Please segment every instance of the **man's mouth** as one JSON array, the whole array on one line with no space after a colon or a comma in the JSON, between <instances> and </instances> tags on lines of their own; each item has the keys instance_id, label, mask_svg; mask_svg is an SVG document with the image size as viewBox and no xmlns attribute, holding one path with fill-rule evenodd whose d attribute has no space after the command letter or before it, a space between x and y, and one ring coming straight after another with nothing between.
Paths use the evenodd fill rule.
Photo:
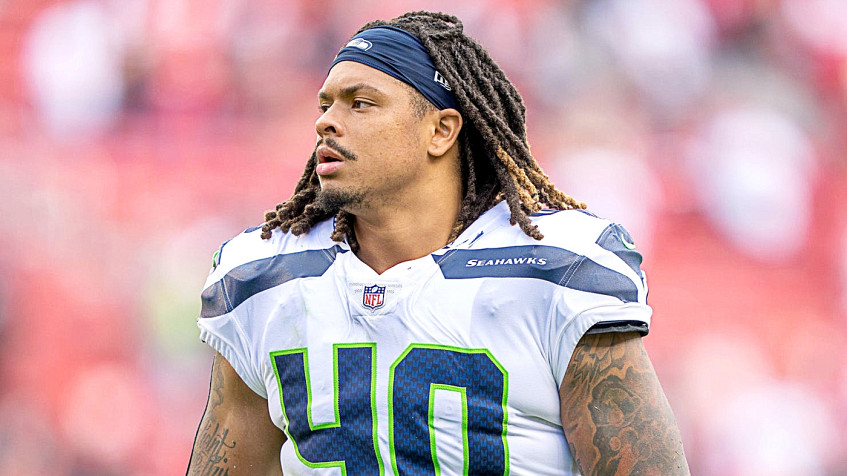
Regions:
<instances>
[{"instance_id":1,"label":"man's mouth","mask_svg":"<svg viewBox=\"0 0 847 476\"><path fill-rule=\"evenodd\" d=\"M316 173L320 176L331 175L344 165L344 161L341 154L326 145L322 145L317 148L316 153L317 158Z\"/></svg>"},{"instance_id":2,"label":"man's mouth","mask_svg":"<svg viewBox=\"0 0 847 476\"><path fill-rule=\"evenodd\" d=\"M317 151L317 158L319 164L334 162L338 162L342 161L341 156L342 155L326 146L320 146Z\"/></svg>"}]
</instances>

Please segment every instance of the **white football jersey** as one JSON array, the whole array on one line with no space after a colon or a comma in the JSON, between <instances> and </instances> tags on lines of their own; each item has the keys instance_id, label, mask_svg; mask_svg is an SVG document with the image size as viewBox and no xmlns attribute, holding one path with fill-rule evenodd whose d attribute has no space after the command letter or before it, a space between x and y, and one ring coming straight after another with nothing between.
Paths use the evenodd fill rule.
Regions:
<instances>
[{"instance_id":1,"label":"white football jersey","mask_svg":"<svg viewBox=\"0 0 847 476\"><path fill-rule=\"evenodd\" d=\"M421 258L401 263L379 275L359 260L346 244L330 241L333 220L324 221L300 237L275 230L271 239L262 241L259 229L248 230L224 244L206 284L199 324L202 339L224 356L251 389L268 400L270 418L289 438L280 451L284 475L474 474L579 475L565 440L560 419L559 387L577 342L593 326L647 330L651 315L641 262L628 233L620 226L581 211L540 212L531 218L545 238L537 242L509 223L509 208L501 202L474 222L454 243Z\"/></svg>"}]
</instances>

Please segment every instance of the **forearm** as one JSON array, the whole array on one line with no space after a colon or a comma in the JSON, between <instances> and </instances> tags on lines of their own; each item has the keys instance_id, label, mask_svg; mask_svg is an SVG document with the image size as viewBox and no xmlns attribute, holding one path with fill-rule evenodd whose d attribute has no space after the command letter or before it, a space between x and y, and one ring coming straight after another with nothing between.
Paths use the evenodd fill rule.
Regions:
<instances>
[{"instance_id":1,"label":"forearm","mask_svg":"<svg viewBox=\"0 0 847 476\"><path fill-rule=\"evenodd\" d=\"M570 450L585 475L689 475L689 470L684 455L680 434L671 409L638 335L600 334L585 336L575 352L561 388L562 402L562 422Z\"/></svg>"},{"instance_id":2,"label":"forearm","mask_svg":"<svg viewBox=\"0 0 847 476\"><path fill-rule=\"evenodd\" d=\"M238 457L234 450L238 442L230 437L230 430L213 416L207 414L204 418L198 431L193 448L188 472L188 476L225 475L230 474L230 469L235 470L237 466L237 461L233 461L233 457Z\"/></svg>"},{"instance_id":3,"label":"forearm","mask_svg":"<svg viewBox=\"0 0 847 476\"><path fill-rule=\"evenodd\" d=\"M221 411L225 398L224 386L225 380L222 369L221 358L217 355L213 364L209 397L203 417L196 435L187 472L187 476L228 475L231 469L235 470L237 461L233 461L233 457L237 457L236 449L237 443L230 435L231 431L226 421L221 422L221 417L226 420L226 413Z\"/></svg>"},{"instance_id":4,"label":"forearm","mask_svg":"<svg viewBox=\"0 0 847 476\"><path fill-rule=\"evenodd\" d=\"M285 439L281 431L272 424L268 415L266 401L246 387L226 360L217 355L213 366L209 399L193 445L187 476L282 475L279 460L279 450Z\"/></svg>"}]
</instances>

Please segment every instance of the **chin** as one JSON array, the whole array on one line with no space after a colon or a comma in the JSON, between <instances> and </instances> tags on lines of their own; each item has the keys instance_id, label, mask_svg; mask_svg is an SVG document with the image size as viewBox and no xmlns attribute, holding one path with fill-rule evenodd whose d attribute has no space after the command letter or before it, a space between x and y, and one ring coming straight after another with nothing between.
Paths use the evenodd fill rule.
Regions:
<instances>
[{"instance_id":1,"label":"chin","mask_svg":"<svg viewBox=\"0 0 847 476\"><path fill-rule=\"evenodd\" d=\"M315 199L315 203L319 205L324 211L335 213L340 210L351 212L355 209L361 208L364 201L365 195L363 191L348 188L326 187L322 185L322 189L318 193Z\"/></svg>"}]
</instances>

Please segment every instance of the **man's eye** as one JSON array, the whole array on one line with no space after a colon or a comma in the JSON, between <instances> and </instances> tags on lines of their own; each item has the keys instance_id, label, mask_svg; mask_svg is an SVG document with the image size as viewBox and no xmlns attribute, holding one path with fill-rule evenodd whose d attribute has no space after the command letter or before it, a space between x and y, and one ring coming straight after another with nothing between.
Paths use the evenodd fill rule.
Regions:
<instances>
[{"instance_id":1,"label":"man's eye","mask_svg":"<svg viewBox=\"0 0 847 476\"><path fill-rule=\"evenodd\" d=\"M352 103L352 107L355 109L359 109L365 107L370 106L371 104L367 102L360 100L354 100Z\"/></svg>"},{"instance_id":2,"label":"man's eye","mask_svg":"<svg viewBox=\"0 0 847 476\"><path fill-rule=\"evenodd\" d=\"M329 109L330 105L328 104L320 104L319 107L319 111L322 113L324 113Z\"/></svg>"}]
</instances>

